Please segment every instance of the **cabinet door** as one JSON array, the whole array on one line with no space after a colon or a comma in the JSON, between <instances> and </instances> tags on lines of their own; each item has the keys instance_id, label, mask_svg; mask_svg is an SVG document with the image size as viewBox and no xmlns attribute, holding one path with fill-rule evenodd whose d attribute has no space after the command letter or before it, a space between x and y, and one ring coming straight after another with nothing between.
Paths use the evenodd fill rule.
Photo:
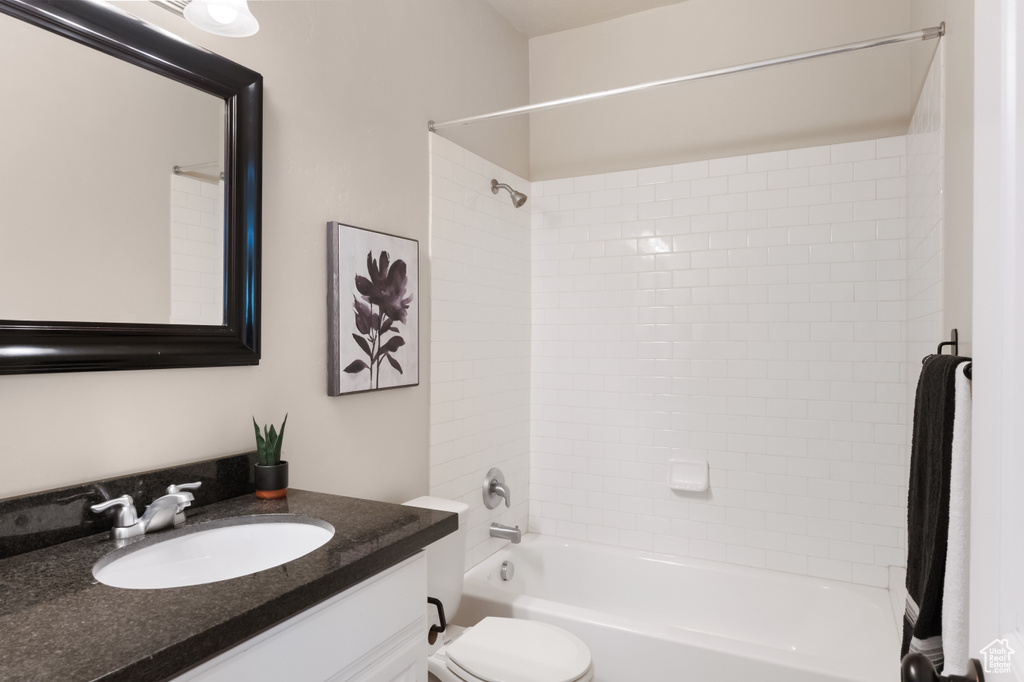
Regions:
<instances>
[{"instance_id":1,"label":"cabinet door","mask_svg":"<svg viewBox=\"0 0 1024 682\"><path fill-rule=\"evenodd\" d=\"M388 651L384 658L368 669L354 676L338 676L329 682L427 682L427 649L424 628L417 628L416 630L405 635L402 642L398 644L398 648Z\"/></svg>"},{"instance_id":2,"label":"cabinet door","mask_svg":"<svg viewBox=\"0 0 1024 682\"><path fill-rule=\"evenodd\" d=\"M308 682L357 679L364 671L376 669L384 660L391 661L390 652L408 656L408 650L415 640L425 642L426 622L426 566L423 552L283 622L223 653L176 678L174 682L275 682L286 680ZM422 658L425 665L426 653L424 645Z\"/></svg>"}]
</instances>

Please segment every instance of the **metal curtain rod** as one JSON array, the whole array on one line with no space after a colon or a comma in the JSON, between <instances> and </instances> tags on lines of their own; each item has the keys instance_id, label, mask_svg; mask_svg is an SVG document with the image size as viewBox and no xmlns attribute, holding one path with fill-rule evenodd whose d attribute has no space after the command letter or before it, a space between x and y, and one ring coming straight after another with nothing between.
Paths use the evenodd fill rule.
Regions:
<instances>
[{"instance_id":1,"label":"metal curtain rod","mask_svg":"<svg viewBox=\"0 0 1024 682\"><path fill-rule=\"evenodd\" d=\"M199 172L194 169L212 166L220 166L220 161L211 161L184 166L178 165L173 166L172 171L175 175L190 177L212 184L219 184L219 182L224 180L224 173L220 172L216 175L203 173Z\"/></svg>"},{"instance_id":2,"label":"metal curtain rod","mask_svg":"<svg viewBox=\"0 0 1024 682\"><path fill-rule=\"evenodd\" d=\"M792 63L904 42L930 40L945 35L944 21L940 26L859 42L730 67L587 94L575 96L437 123L428 120L428 130L434 132L444 128L524 114L538 111L671 85L711 78L724 75L756 70L784 64Z\"/></svg>"}]
</instances>

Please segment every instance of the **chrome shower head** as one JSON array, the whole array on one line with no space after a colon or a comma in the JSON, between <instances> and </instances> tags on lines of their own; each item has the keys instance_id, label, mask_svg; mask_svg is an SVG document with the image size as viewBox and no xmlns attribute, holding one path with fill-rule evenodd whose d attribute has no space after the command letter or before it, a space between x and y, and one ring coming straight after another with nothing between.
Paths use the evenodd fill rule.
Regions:
<instances>
[{"instance_id":1,"label":"chrome shower head","mask_svg":"<svg viewBox=\"0 0 1024 682\"><path fill-rule=\"evenodd\" d=\"M491 190L493 194L498 194L498 188L503 188L509 191L514 206L517 208L521 207L526 201L528 197L524 194L513 189L508 185L503 183L499 183L496 179L492 179L491 186Z\"/></svg>"}]
</instances>

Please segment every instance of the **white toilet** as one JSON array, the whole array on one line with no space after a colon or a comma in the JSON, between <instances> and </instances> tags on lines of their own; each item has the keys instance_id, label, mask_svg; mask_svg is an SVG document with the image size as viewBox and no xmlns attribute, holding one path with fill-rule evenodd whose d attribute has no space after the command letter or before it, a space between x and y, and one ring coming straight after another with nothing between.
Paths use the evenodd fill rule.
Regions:
<instances>
[{"instance_id":1,"label":"white toilet","mask_svg":"<svg viewBox=\"0 0 1024 682\"><path fill-rule=\"evenodd\" d=\"M465 628L450 625L429 648L428 671L432 678L444 682L592 682L594 673L590 651L580 639L565 630L542 622L511 618L488 617L473 627ZM431 544L427 549L428 596L439 599L443 605L446 621L453 619L461 600L463 584L468 504L432 497L420 497L405 503L410 506L459 513L459 530Z\"/></svg>"}]
</instances>

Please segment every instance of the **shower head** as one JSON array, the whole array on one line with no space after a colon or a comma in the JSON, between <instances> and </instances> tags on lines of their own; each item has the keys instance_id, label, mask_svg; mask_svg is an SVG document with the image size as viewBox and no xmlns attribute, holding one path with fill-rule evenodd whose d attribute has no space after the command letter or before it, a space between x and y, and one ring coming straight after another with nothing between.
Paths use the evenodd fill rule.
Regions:
<instances>
[{"instance_id":1,"label":"shower head","mask_svg":"<svg viewBox=\"0 0 1024 682\"><path fill-rule=\"evenodd\" d=\"M521 207L526 201L528 197L524 194L513 189L509 185L502 183L498 183L497 179L492 179L491 186L491 190L493 194L498 194L498 188L503 188L509 191L514 206L517 208Z\"/></svg>"}]
</instances>

